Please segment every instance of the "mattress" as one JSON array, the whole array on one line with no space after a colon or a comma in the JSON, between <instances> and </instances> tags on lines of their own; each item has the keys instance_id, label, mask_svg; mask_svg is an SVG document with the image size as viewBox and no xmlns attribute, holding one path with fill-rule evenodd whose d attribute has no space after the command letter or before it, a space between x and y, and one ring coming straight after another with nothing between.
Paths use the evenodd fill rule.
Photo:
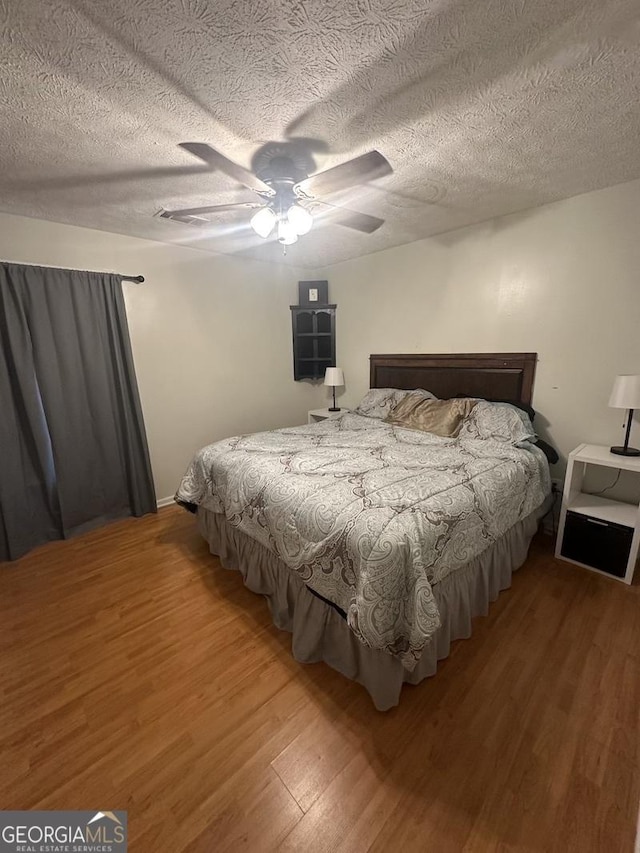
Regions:
<instances>
[{"instance_id":1,"label":"mattress","mask_svg":"<svg viewBox=\"0 0 640 853\"><path fill-rule=\"evenodd\" d=\"M543 453L530 443L518 447L507 441L465 438L449 439L391 425L377 419L347 412L341 417L315 424L231 438L205 447L195 456L180 485L175 499L224 516L225 522L271 552L310 589L344 612L349 629L361 644L396 658L408 673L416 667L425 648L443 622L433 587L466 567L505 536L511 528L536 514L550 492L549 468Z\"/></svg>"}]
</instances>

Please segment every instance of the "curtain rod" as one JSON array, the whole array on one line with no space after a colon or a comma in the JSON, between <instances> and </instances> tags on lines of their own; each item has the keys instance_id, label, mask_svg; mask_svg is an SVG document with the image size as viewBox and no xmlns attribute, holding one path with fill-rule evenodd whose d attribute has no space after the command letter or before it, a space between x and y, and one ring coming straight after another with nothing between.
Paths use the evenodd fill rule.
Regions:
<instances>
[{"instance_id":1,"label":"curtain rod","mask_svg":"<svg viewBox=\"0 0 640 853\"><path fill-rule=\"evenodd\" d=\"M86 270L82 270L70 268L64 268L52 266L47 267L43 267L43 265L30 264L18 261L8 261L2 260L0 263L13 264L23 266L37 266L43 268L83 272L87 272ZM143 275L131 276L115 274L125 281L129 281L137 283L144 283L145 279ZM105 273L108 274L114 274L116 273Z\"/></svg>"}]
</instances>

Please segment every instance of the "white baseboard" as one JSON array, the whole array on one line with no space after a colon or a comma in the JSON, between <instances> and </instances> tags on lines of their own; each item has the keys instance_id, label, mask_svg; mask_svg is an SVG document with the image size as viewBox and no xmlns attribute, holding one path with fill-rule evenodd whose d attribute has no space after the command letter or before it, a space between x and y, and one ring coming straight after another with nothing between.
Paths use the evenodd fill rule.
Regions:
<instances>
[{"instance_id":1,"label":"white baseboard","mask_svg":"<svg viewBox=\"0 0 640 853\"><path fill-rule=\"evenodd\" d=\"M174 503L174 497L173 495L166 497L157 500L157 508L160 508L168 506Z\"/></svg>"}]
</instances>

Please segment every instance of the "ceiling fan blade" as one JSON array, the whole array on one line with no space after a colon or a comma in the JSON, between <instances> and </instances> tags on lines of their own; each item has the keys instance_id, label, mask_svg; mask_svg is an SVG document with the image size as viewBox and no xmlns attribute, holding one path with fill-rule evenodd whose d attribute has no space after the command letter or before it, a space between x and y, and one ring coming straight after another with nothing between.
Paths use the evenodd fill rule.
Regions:
<instances>
[{"instance_id":1,"label":"ceiling fan blade","mask_svg":"<svg viewBox=\"0 0 640 853\"><path fill-rule=\"evenodd\" d=\"M297 186L303 193L315 197L333 193L351 186L362 184L389 174L394 170L384 156L377 151L374 150L344 163L311 176L300 182Z\"/></svg>"},{"instance_id":2,"label":"ceiling fan blade","mask_svg":"<svg viewBox=\"0 0 640 853\"><path fill-rule=\"evenodd\" d=\"M212 220L206 217L210 214L214 214L234 210L262 208L263 204L259 202L243 202L238 203L208 206L177 210L160 210L156 216L189 225L199 227L206 227L214 224Z\"/></svg>"},{"instance_id":3,"label":"ceiling fan blade","mask_svg":"<svg viewBox=\"0 0 640 853\"><path fill-rule=\"evenodd\" d=\"M313 202L331 208L330 221L334 223L342 225L364 233L373 233L384 224L384 220L370 215L348 209L342 206L338 206L319 200Z\"/></svg>"},{"instance_id":4,"label":"ceiling fan blade","mask_svg":"<svg viewBox=\"0 0 640 853\"><path fill-rule=\"evenodd\" d=\"M179 144L182 148L228 176L252 190L259 193L273 194L273 190L250 171L232 161L206 143L187 142Z\"/></svg>"},{"instance_id":5,"label":"ceiling fan blade","mask_svg":"<svg viewBox=\"0 0 640 853\"><path fill-rule=\"evenodd\" d=\"M175 210L164 210L159 214L161 217L169 219L190 216L201 216L212 213L219 213L231 210L243 208L253 209L264 206L259 202L242 202L240 203L234 203Z\"/></svg>"}]
</instances>

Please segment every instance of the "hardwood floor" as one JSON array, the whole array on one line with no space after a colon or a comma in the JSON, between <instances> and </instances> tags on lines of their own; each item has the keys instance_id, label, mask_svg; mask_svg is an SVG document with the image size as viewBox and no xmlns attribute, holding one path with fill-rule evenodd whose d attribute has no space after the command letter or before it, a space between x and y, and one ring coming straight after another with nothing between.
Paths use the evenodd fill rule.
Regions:
<instances>
[{"instance_id":1,"label":"hardwood floor","mask_svg":"<svg viewBox=\"0 0 640 853\"><path fill-rule=\"evenodd\" d=\"M47 545L18 562L0 566L0 809L128 809L131 853L251 851L480 853L486 851L632 851L640 792L640 592L552 559L548 540L535 544L528 562L485 619L476 620L473 638L457 643L435 678L404 690L400 708L378 714L364 690L323 665L301 666L290 657L290 636L272 627L265 601L244 589L239 574L223 570L196 533L193 517L172 506L144 519L120 522L72 541Z\"/></svg>"}]
</instances>

